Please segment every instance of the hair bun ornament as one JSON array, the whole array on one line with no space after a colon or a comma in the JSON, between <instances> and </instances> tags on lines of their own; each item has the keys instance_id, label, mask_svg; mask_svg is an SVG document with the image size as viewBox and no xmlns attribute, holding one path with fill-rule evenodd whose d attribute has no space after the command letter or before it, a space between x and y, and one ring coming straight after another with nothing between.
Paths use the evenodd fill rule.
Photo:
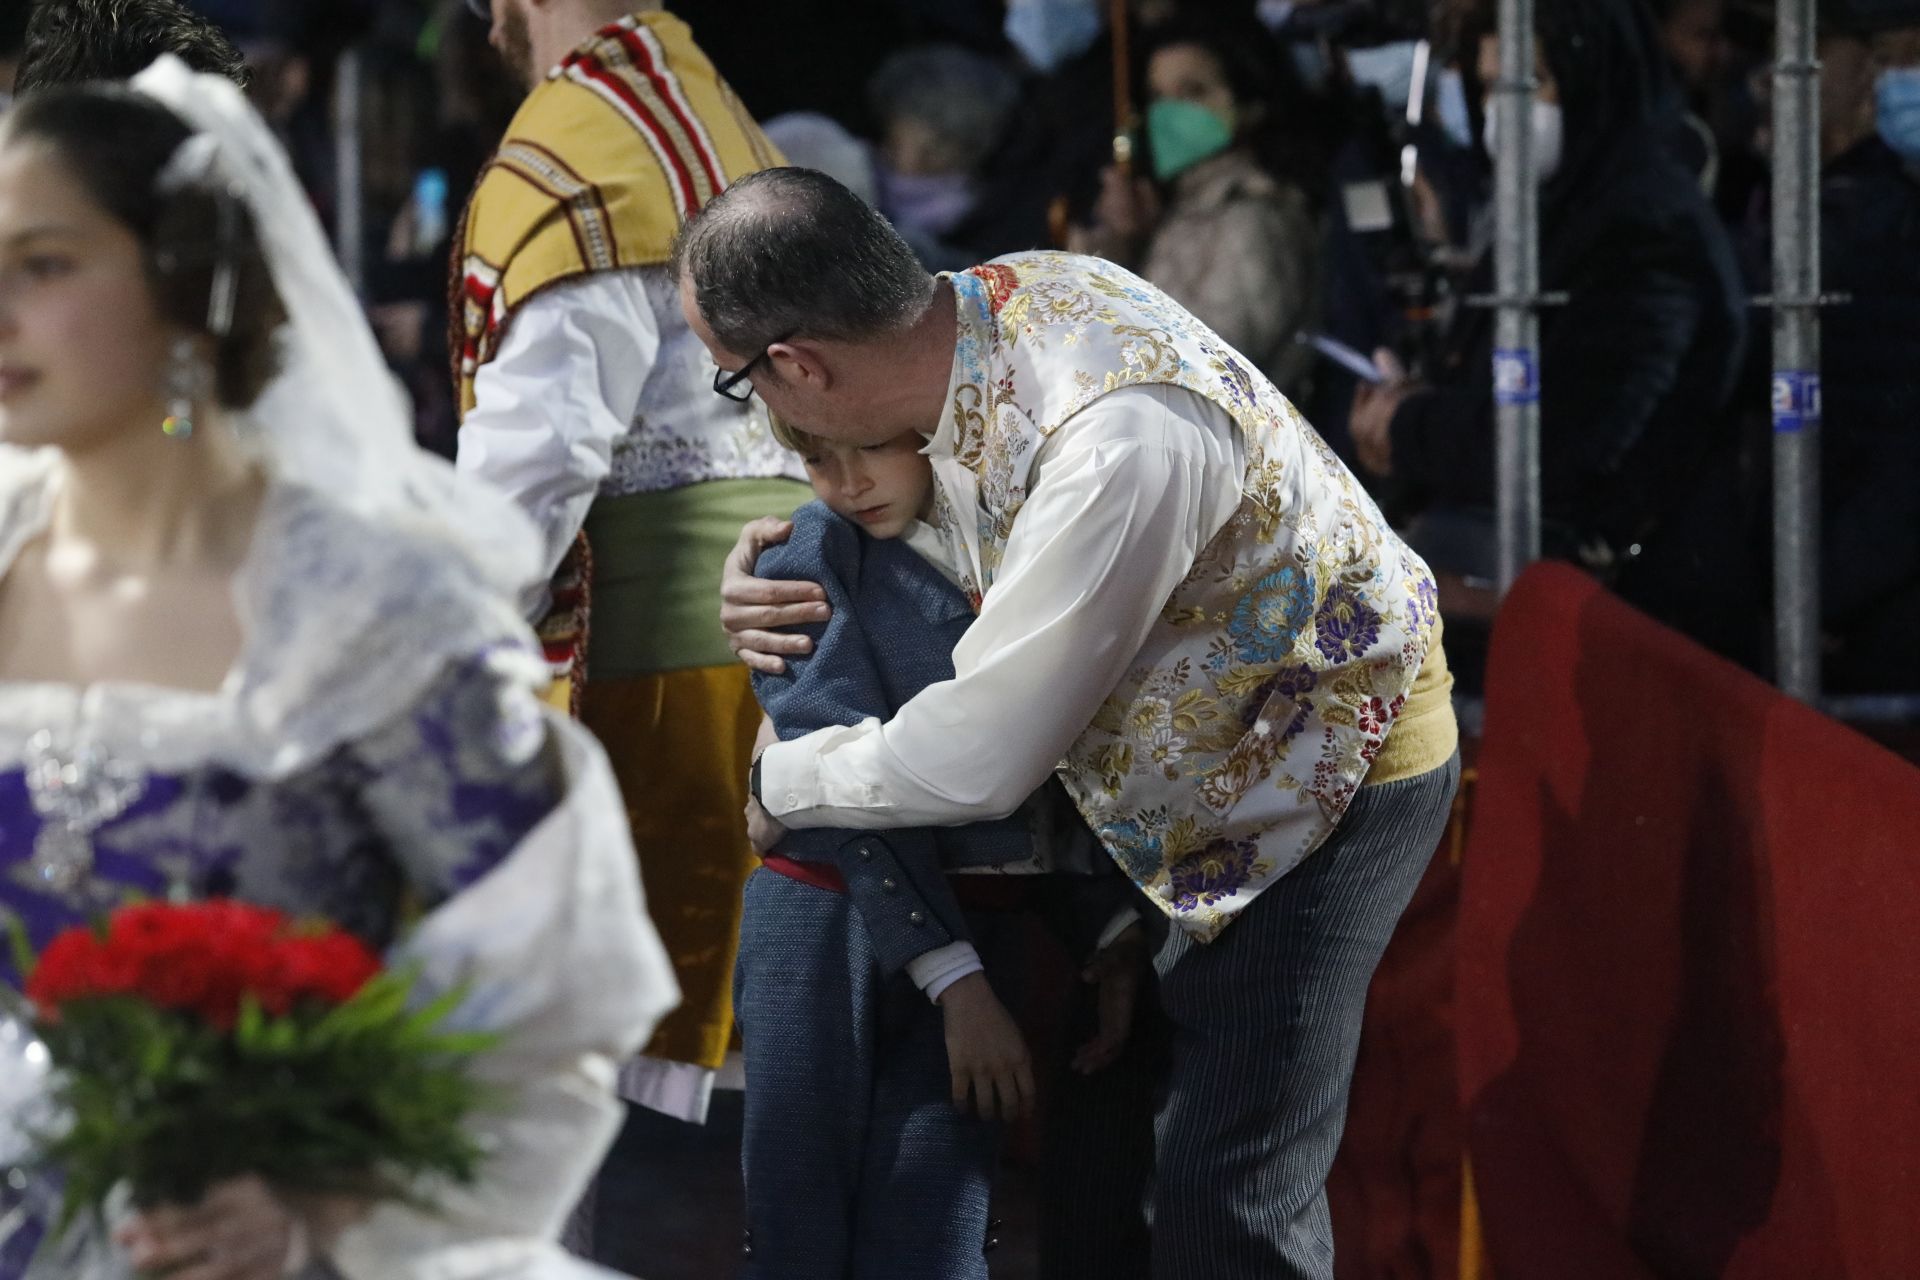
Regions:
<instances>
[{"instance_id":1,"label":"hair bun ornament","mask_svg":"<svg viewBox=\"0 0 1920 1280\"><path fill-rule=\"evenodd\" d=\"M219 141L209 133L194 133L178 146L156 179L156 189L163 194L172 194L189 188L214 186L219 163Z\"/></svg>"},{"instance_id":2,"label":"hair bun ornament","mask_svg":"<svg viewBox=\"0 0 1920 1280\"><path fill-rule=\"evenodd\" d=\"M156 191L165 196L188 190L205 189L214 197L217 218L214 271L208 306L207 330L219 339L231 334L238 287L235 247L238 222L235 204L244 198L244 189L235 181L222 181L222 154L217 137L210 132L196 132L180 143L156 179ZM174 255L163 254L161 266L168 269L166 259Z\"/></svg>"}]
</instances>

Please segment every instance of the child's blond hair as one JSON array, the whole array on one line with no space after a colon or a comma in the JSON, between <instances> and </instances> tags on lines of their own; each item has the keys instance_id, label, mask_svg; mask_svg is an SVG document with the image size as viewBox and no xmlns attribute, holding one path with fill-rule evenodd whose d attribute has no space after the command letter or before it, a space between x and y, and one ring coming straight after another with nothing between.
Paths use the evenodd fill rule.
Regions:
<instances>
[{"instance_id":1,"label":"child's blond hair","mask_svg":"<svg viewBox=\"0 0 1920 1280\"><path fill-rule=\"evenodd\" d=\"M804 457L816 456L825 451L825 442L822 438L794 427L784 421L778 414L769 414L771 434L778 444Z\"/></svg>"}]
</instances>

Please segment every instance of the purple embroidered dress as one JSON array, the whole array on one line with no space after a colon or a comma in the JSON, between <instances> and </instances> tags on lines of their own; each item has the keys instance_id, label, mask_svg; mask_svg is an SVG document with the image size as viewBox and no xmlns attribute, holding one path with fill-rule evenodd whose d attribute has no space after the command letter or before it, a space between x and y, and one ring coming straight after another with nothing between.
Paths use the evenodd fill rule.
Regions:
<instances>
[{"instance_id":1,"label":"purple embroidered dress","mask_svg":"<svg viewBox=\"0 0 1920 1280\"><path fill-rule=\"evenodd\" d=\"M380 529L297 484L273 484L234 594L246 637L242 659L213 695L107 683L89 688L0 682L0 926L21 924L37 948L65 927L94 920L130 897L229 897L338 921L380 950L394 947L419 920L418 957L453 981L472 981L483 1019L498 1027L539 1018L558 1055L551 1063L502 1065L502 1079L530 1099L512 1121L527 1133L542 1089L578 1094L577 1079L554 1082L590 1054L612 1059L630 1051L672 995L638 896L616 796L591 743L544 709L535 691L546 675L531 638L510 605L465 579L458 559L393 529ZM58 474L47 459L0 449L0 577L46 525ZM15 1218L0 1166L0 1280L116 1275L94 1241L84 1263L32 1253L43 1231ZM389 1226L361 1246L375 1275L405 1249L437 1247L464 1237L441 1223ZM592 1157L603 1121L579 1100L549 1136ZM555 969L514 954L513 925L489 922L503 908L531 932L524 946L553 954ZM601 996L583 988L614 972L644 991L640 998ZM573 1153L548 1152L560 1196L578 1181ZM21 977L0 957L0 1015ZM545 1221L524 1224L499 1216L501 1234L541 1235ZM493 951L505 972L486 980Z\"/></svg>"}]
</instances>

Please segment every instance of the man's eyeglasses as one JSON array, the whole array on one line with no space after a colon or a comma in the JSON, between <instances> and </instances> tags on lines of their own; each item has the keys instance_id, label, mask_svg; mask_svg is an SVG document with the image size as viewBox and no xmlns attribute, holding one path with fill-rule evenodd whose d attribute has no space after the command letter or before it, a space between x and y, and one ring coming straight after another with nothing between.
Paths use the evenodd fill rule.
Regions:
<instances>
[{"instance_id":1,"label":"man's eyeglasses","mask_svg":"<svg viewBox=\"0 0 1920 1280\"><path fill-rule=\"evenodd\" d=\"M491 0L466 0L466 7L475 17L490 24L492 20L491 5Z\"/></svg>"},{"instance_id":2,"label":"man's eyeglasses","mask_svg":"<svg viewBox=\"0 0 1920 1280\"><path fill-rule=\"evenodd\" d=\"M790 341L795 335L791 333L776 339L745 365L736 371L717 370L713 382L713 389L717 394L737 402L747 402L753 394L751 379L754 369L769 358L772 346Z\"/></svg>"}]
</instances>

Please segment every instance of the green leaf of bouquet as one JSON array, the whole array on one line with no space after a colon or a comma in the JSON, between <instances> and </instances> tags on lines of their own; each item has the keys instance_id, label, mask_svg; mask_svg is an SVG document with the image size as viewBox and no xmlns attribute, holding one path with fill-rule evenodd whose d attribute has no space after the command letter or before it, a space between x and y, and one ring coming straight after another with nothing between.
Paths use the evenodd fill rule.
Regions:
<instances>
[{"instance_id":1,"label":"green leaf of bouquet","mask_svg":"<svg viewBox=\"0 0 1920 1280\"><path fill-rule=\"evenodd\" d=\"M463 985L449 990L415 1010L408 1020L408 1025L421 1031L431 1030L451 1016L465 999L467 991Z\"/></svg>"},{"instance_id":2,"label":"green leaf of bouquet","mask_svg":"<svg viewBox=\"0 0 1920 1280\"><path fill-rule=\"evenodd\" d=\"M243 996L234 1030L235 1044L244 1051L256 1050L260 1043L265 1021L264 1015L257 999L249 993Z\"/></svg>"},{"instance_id":3,"label":"green leaf of bouquet","mask_svg":"<svg viewBox=\"0 0 1920 1280\"><path fill-rule=\"evenodd\" d=\"M390 974L381 974L370 981L340 1008L355 1010L361 1028L392 1023L404 1015L409 995L409 984Z\"/></svg>"},{"instance_id":4,"label":"green leaf of bouquet","mask_svg":"<svg viewBox=\"0 0 1920 1280\"><path fill-rule=\"evenodd\" d=\"M13 966L24 988L25 983L37 964L37 957L23 921L15 916L7 919L7 930Z\"/></svg>"}]
</instances>

